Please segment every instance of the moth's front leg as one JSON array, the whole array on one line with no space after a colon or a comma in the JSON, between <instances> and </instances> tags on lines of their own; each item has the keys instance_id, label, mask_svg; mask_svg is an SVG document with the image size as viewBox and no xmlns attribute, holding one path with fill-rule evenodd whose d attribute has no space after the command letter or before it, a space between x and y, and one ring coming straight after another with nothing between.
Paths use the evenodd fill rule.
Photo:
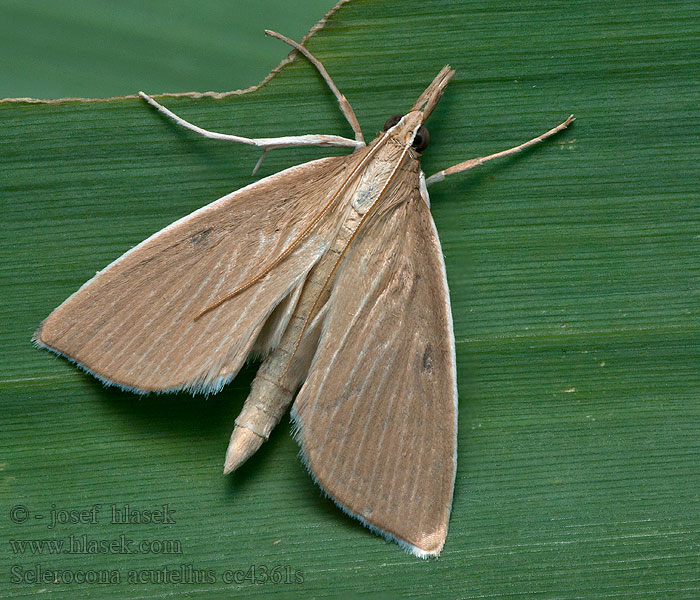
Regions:
<instances>
[{"instance_id":1,"label":"moth's front leg","mask_svg":"<svg viewBox=\"0 0 700 600\"><path fill-rule=\"evenodd\" d=\"M364 146L364 143L339 136L322 134L313 134L294 136L285 136L270 138L250 138L210 131L193 124L183 119L159 103L141 90L138 95L153 107L182 127L210 139L229 141L255 146L267 150L279 148L302 146L317 146L348 147L355 148Z\"/></svg>"},{"instance_id":2,"label":"moth's front leg","mask_svg":"<svg viewBox=\"0 0 700 600\"><path fill-rule=\"evenodd\" d=\"M464 172L481 165L491 160L515 154L524 150L529 147L541 142L550 137L567 128L575 119L571 114L564 122L541 135L515 147L493 154L487 156L470 159L438 172L432 175L425 180L427 186L443 180L448 175Z\"/></svg>"}]
</instances>

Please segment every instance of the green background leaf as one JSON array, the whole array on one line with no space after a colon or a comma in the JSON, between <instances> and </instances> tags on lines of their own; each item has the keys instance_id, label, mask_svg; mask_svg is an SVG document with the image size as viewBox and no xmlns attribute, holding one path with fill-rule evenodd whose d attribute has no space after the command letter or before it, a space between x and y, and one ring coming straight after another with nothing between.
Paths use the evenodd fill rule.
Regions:
<instances>
[{"instance_id":1,"label":"green background leaf","mask_svg":"<svg viewBox=\"0 0 700 600\"><path fill-rule=\"evenodd\" d=\"M263 29L273 29L299 40L334 4L333 0L306 0L302 3L293 3L283 0L198 0L195 8L190 0L121 0L117 3L106 0L63 0L59 3L40 0L4 0L0 5L0 97L30 97L41 98L86 97L92 98L132 94L141 88L156 93L174 91L232 90L257 84L287 54L284 45L265 39Z\"/></svg>"},{"instance_id":2,"label":"green background leaf","mask_svg":"<svg viewBox=\"0 0 700 600\"><path fill-rule=\"evenodd\" d=\"M445 251L457 343L460 402L459 461L449 539L439 560L421 561L373 535L322 497L296 457L297 447L284 423L253 459L229 479L219 475L228 436L256 370L254 364L214 398L168 395L141 397L105 388L63 360L32 348L29 338L41 319L99 269L159 228L250 181L258 153L250 148L203 140L171 124L136 99L48 104L0 103L0 165L2 298L1 437L2 597L105 598L231 596L330 597L392 593L399 597L697 598L700 543L699 267L700 211L696 166L700 143L697 114L700 23L695 2L463 2L354 0L342 7L308 43L355 109L366 136L371 139L389 115L405 110L447 61L458 71L428 124L432 142L422 161L426 173L522 142L576 113L573 128L536 149L431 187L432 210ZM309 63L296 59L256 93L214 99L169 98L163 102L182 117L210 129L254 136L318 132L351 135L331 95ZM11 96L100 95L147 90L231 89L227 77L250 59L248 38L188 34L187 45L218 57L208 79L184 80L207 66L205 61L170 80L153 69L153 81L110 92L95 83L112 79L98 60L100 41L87 44L79 76L96 89L73 87L44 92L9 86ZM93 540L178 541L181 554L155 552L35 555L8 542L35 539L68 540L85 534ZM42 570L118 570L120 584L11 583L13 565L28 578L38 564ZM140 510L169 505L175 524L110 524L110 506L127 504ZM252 565L303 576L303 584L223 583L225 571L247 573ZM129 570L146 579L184 566L215 575L214 584L128 582ZM333 151L277 150L265 158L260 177ZM101 504L97 522L48 525L50 509L83 509ZM105 31L143 32L144 18L109 12ZM178 39L190 24L163 18L155 29L161 39ZM31 516L27 522L11 522L11 507L25 505ZM5 54L2 60L30 71L42 66ZM262 40L285 56L278 41ZM17 41L13 56L27 54Z\"/></svg>"}]
</instances>

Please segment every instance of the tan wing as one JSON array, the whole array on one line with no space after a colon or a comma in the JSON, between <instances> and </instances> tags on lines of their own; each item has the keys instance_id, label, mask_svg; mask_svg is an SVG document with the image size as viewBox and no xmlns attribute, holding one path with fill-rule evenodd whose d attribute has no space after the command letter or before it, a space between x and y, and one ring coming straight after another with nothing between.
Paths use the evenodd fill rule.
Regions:
<instances>
[{"instance_id":1,"label":"tan wing","mask_svg":"<svg viewBox=\"0 0 700 600\"><path fill-rule=\"evenodd\" d=\"M276 324L265 336L275 336L289 318L289 306L299 295L294 293L335 236L340 216L337 209L326 214L290 253L261 280L195 321L198 313L260 272L292 243L324 208L355 161L355 155L323 159L288 169L222 198L161 230L110 264L50 314L34 335L34 342L69 358L108 384L143 392L185 390L208 393L217 391L239 371L268 317L282 303L274 318ZM274 340L266 339L261 346L274 344Z\"/></svg>"},{"instance_id":2,"label":"tan wing","mask_svg":"<svg viewBox=\"0 0 700 600\"><path fill-rule=\"evenodd\" d=\"M317 483L340 507L364 524L422 558L439 554L447 534L455 474L457 401L454 342L447 284L440 244L428 207L416 189L408 201L368 222L348 250L329 300L328 315L309 375L294 404L292 414L303 457Z\"/></svg>"}]
</instances>

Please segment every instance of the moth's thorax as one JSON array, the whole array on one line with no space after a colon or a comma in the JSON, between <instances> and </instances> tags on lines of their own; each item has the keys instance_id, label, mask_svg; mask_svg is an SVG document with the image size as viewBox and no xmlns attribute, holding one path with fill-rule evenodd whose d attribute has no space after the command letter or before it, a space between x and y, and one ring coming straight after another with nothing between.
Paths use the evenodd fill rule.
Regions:
<instances>
[{"instance_id":1,"label":"moth's thorax","mask_svg":"<svg viewBox=\"0 0 700 600\"><path fill-rule=\"evenodd\" d=\"M413 143L414 137L423 122L422 114L418 111L411 111L402 117L399 123L389 129L387 133L394 141L403 147L410 148Z\"/></svg>"},{"instance_id":2,"label":"moth's thorax","mask_svg":"<svg viewBox=\"0 0 700 600\"><path fill-rule=\"evenodd\" d=\"M372 155L362 169L357 173L356 180L348 189L348 197L353 207L358 213L363 214L388 193L398 180L410 179L415 181L417 186L419 179L420 166L418 158L419 154L401 144L394 138L384 132L369 145L367 153Z\"/></svg>"}]
</instances>

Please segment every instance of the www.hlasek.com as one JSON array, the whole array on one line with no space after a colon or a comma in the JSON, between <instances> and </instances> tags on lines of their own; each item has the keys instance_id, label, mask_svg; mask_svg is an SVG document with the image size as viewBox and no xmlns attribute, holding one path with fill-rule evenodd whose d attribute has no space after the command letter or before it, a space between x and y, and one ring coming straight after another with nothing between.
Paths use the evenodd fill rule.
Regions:
<instances>
[{"instance_id":1,"label":"www.hlasek.com","mask_svg":"<svg viewBox=\"0 0 700 600\"><path fill-rule=\"evenodd\" d=\"M50 538L46 539L13 539L9 541L13 555L49 555L72 554L169 554L179 555L183 554L181 539L146 539L134 540L122 534L115 538L93 538L84 533L80 535L70 535L63 539Z\"/></svg>"}]
</instances>

